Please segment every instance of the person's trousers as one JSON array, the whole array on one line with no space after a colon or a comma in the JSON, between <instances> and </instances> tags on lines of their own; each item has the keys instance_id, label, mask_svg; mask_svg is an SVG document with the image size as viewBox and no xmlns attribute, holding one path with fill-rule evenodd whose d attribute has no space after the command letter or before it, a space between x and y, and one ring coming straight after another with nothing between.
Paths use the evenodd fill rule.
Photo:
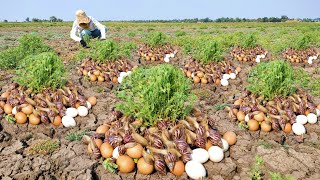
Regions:
<instances>
[{"instance_id":1,"label":"person's trousers","mask_svg":"<svg viewBox=\"0 0 320 180\"><path fill-rule=\"evenodd\" d=\"M88 30L82 30L80 34L80 38L83 39L83 36L87 35L91 38L101 38L101 31L97 28L92 31ZM107 28L105 25L105 27L107 33Z\"/></svg>"}]
</instances>

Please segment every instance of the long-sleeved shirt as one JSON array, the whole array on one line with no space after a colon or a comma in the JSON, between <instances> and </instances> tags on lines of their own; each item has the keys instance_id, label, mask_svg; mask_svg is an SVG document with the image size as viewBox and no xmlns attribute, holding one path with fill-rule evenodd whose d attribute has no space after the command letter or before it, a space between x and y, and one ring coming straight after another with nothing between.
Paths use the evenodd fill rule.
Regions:
<instances>
[{"instance_id":1,"label":"long-sleeved shirt","mask_svg":"<svg viewBox=\"0 0 320 180\"><path fill-rule=\"evenodd\" d=\"M105 26L100 23L95 19L91 16L88 16L90 20L89 24L89 28L88 30L92 31L96 29L97 28L100 30L101 34L101 38L104 39L105 39L106 35L105 33L106 29ZM78 32L80 34L83 29L78 24L76 20L75 20L73 24L72 29L70 32L70 37L74 40L80 42L81 38L78 36Z\"/></svg>"}]
</instances>

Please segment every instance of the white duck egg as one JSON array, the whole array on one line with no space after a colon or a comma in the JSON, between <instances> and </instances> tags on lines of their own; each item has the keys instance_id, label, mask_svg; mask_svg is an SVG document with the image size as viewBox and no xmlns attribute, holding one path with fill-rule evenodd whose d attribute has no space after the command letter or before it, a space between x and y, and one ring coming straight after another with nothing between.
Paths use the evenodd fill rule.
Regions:
<instances>
[{"instance_id":1,"label":"white duck egg","mask_svg":"<svg viewBox=\"0 0 320 180\"><path fill-rule=\"evenodd\" d=\"M265 54L261 54L260 56L263 60L264 59L266 55Z\"/></svg>"},{"instance_id":2,"label":"white duck egg","mask_svg":"<svg viewBox=\"0 0 320 180\"><path fill-rule=\"evenodd\" d=\"M310 113L307 115L308 123L313 124L315 124L317 122L317 118L316 114L312 113Z\"/></svg>"},{"instance_id":3,"label":"white duck egg","mask_svg":"<svg viewBox=\"0 0 320 180\"><path fill-rule=\"evenodd\" d=\"M209 157L211 161L216 162L220 162L224 157L224 153L222 149L220 147L216 146L211 146L213 147L210 147L208 151L209 153Z\"/></svg>"},{"instance_id":4,"label":"white duck egg","mask_svg":"<svg viewBox=\"0 0 320 180\"><path fill-rule=\"evenodd\" d=\"M76 126L76 123L73 117L68 116L64 116L63 118L62 116L62 124L66 127L71 127Z\"/></svg>"},{"instance_id":5,"label":"white duck egg","mask_svg":"<svg viewBox=\"0 0 320 180\"><path fill-rule=\"evenodd\" d=\"M122 76L118 77L118 83L120 83L121 84L123 80L123 78L125 77Z\"/></svg>"},{"instance_id":6,"label":"white duck egg","mask_svg":"<svg viewBox=\"0 0 320 180\"><path fill-rule=\"evenodd\" d=\"M164 61L168 63L170 61L169 57L165 57L164 60Z\"/></svg>"},{"instance_id":7,"label":"white duck egg","mask_svg":"<svg viewBox=\"0 0 320 180\"><path fill-rule=\"evenodd\" d=\"M236 78L236 74L235 73L231 73L230 76L231 79L235 79Z\"/></svg>"},{"instance_id":8,"label":"white duck egg","mask_svg":"<svg viewBox=\"0 0 320 180\"><path fill-rule=\"evenodd\" d=\"M306 133L306 129L305 128L302 124L298 123L294 123L292 126L292 131L297 135L301 135Z\"/></svg>"},{"instance_id":9,"label":"white duck egg","mask_svg":"<svg viewBox=\"0 0 320 180\"><path fill-rule=\"evenodd\" d=\"M296 122L302 124L302 125L307 123L308 121L308 120L307 116L303 115L298 115L296 118Z\"/></svg>"},{"instance_id":10,"label":"white duck egg","mask_svg":"<svg viewBox=\"0 0 320 180\"><path fill-rule=\"evenodd\" d=\"M91 109L92 106L90 102L86 101L87 108L90 109Z\"/></svg>"},{"instance_id":11,"label":"white duck egg","mask_svg":"<svg viewBox=\"0 0 320 180\"><path fill-rule=\"evenodd\" d=\"M224 86L228 86L229 84L228 80L224 79L221 79L221 85Z\"/></svg>"},{"instance_id":12,"label":"white duck egg","mask_svg":"<svg viewBox=\"0 0 320 180\"><path fill-rule=\"evenodd\" d=\"M199 179L203 179L206 175L206 171L203 165L200 163L196 161L190 160L192 161L188 161L185 166L185 170L188 176L193 179L197 180Z\"/></svg>"},{"instance_id":13,"label":"white duck egg","mask_svg":"<svg viewBox=\"0 0 320 180\"><path fill-rule=\"evenodd\" d=\"M118 149L118 147L117 147L113 150L112 157L116 159L120 156Z\"/></svg>"},{"instance_id":14,"label":"white duck egg","mask_svg":"<svg viewBox=\"0 0 320 180\"><path fill-rule=\"evenodd\" d=\"M79 116L83 117L88 115L88 109L84 106L80 106L77 108Z\"/></svg>"},{"instance_id":15,"label":"white duck egg","mask_svg":"<svg viewBox=\"0 0 320 180\"><path fill-rule=\"evenodd\" d=\"M248 122L250 120L249 115L248 113L245 117L245 121Z\"/></svg>"},{"instance_id":16,"label":"white duck egg","mask_svg":"<svg viewBox=\"0 0 320 180\"><path fill-rule=\"evenodd\" d=\"M225 139L221 138L223 146L223 152L225 152L229 149L229 145L227 141Z\"/></svg>"},{"instance_id":17,"label":"white duck egg","mask_svg":"<svg viewBox=\"0 0 320 180\"><path fill-rule=\"evenodd\" d=\"M16 105L12 110L12 114L15 115L16 115L17 112L16 107Z\"/></svg>"},{"instance_id":18,"label":"white duck egg","mask_svg":"<svg viewBox=\"0 0 320 180\"><path fill-rule=\"evenodd\" d=\"M72 117L72 118L77 116L78 114L78 112L76 108L75 108L69 107L71 108L67 108L66 112L66 116L68 116Z\"/></svg>"},{"instance_id":19,"label":"white duck egg","mask_svg":"<svg viewBox=\"0 0 320 180\"><path fill-rule=\"evenodd\" d=\"M260 63L260 58L256 58L255 62L256 61L258 63Z\"/></svg>"},{"instance_id":20,"label":"white duck egg","mask_svg":"<svg viewBox=\"0 0 320 180\"><path fill-rule=\"evenodd\" d=\"M228 74L223 74L223 79L227 79L226 80L230 79L230 75Z\"/></svg>"},{"instance_id":21,"label":"white duck egg","mask_svg":"<svg viewBox=\"0 0 320 180\"><path fill-rule=\"evenodd\" d=\"M207 160L208 162L209 156L208 150L207 152L205 149L201 148L196 148L198 149L194 149L192 152L191 157L193 161L197 161L201 163L205 163Z\"/></svg>"}]
</instances>

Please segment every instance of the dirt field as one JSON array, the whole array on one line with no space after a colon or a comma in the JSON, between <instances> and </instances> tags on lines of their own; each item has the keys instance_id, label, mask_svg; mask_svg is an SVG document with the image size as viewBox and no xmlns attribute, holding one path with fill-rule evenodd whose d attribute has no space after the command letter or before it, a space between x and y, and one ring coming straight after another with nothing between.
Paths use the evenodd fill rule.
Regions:
<instances>
[{"instance_id":1,"label":"dirt field","mask_svg":"<svg viewBox=\"0 0 320 180\"><path fill-rule=\"evenodd\" d=\"M77 126L73 128L55 127L51 125L46 126L42 124L36 126L27 124L21 125L10 124L2 118L0 125L0 179L6 180L13 179L103 179L148 179L153 180L158 179L188 179L186 173L181 177L177 178L170 173L165 176L154 173L148 177L135 172L128 174L112 174L107 172L101 164L101 160L96 160L87 153L87 146L80 141L71 142L65 139L68 133L84 130L93 131L100 125L112 119L111 109L118 100L115 95L115 86L107 83L89 82L77 75L76 68L82 63L73 59L81 47L69 38L69 31L71 27L0 27L0 50L17 45L17 40L22 34L37 31L46 41L54 49L64 61L70 72L71 81L84 87L86 96L96 96L98 100L97 105L93 107L88 117L76 117ZM306 126L307 132L303 137L302 144L293 133L288 134L272 132L266 133L258 131L252 132L242 129L230 119L224 110L217 110L216 105L224 103L233 103L236 98L240 96L241 92L245 88L248 73L254 64L250 63L240 63L242 70L237 79L230 81L230 86L224 87L217 87L210 85L193 85L193 90L198 96L197 107L215 120L215 124L221 134L230 130L237 134L237 143L226 152L224 161L218 163L208 162L204 165L207 170L207 179L250 179L259 169L262 173L261 179L271 179L271 174L276 173L280 174L287 179L308 179L313 180L320 179L320 145L319 141L320 131L319 123ZM148 31L161 31L172 35L176 30L180 30L181 26L173 27L169 26L148 27L131 26L119 27L110 27L107 37L117 40L132 40L139 43L141 37ZM49 155L30 153L30 147L41 140L56 139L59 143L59 148ZM4 92L8 88L7 84L11 82L12 72L8 71L0 71L0 92ZM320 63L316 62L312 65L294 64L295 68L302 67L314 77L319 77L318 67ZM191 58L187 56L182 56L181 50L171 63L181 68ZM183 29L188 33L201 31L205 32L215 30L215 28L201 29L195 26ZM230 27L226 31L243 30L252 30L252 28L240 27L236 28ZM132 59L133 63L139 66L137 54ZM136 36L130 38L127 34L131 31L136 31ZM320 103L320 97L313 97L316 104ZM263 159L263 164L255 167L256 162ZM232 59L229 54L226 59ZM219 28L222 32L225 28ZM233 62L238 65L238 61Z\"/></svg>"}]
</instances>

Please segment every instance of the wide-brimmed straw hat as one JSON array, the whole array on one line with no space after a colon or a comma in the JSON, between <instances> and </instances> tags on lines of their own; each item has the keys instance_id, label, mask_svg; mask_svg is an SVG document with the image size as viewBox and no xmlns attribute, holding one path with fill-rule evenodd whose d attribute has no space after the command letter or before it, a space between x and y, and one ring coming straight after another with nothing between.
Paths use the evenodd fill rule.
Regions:
<instances>
[{"instance_id":1,"label":"wide-brimmed straw hat","mask_svg":"<svg viewBox=\"0 0 320 180\"><path fill-rule=\"evenodd\" d=\"M88 16L86 15L85 11L81 10L77 10L76 13L76 18L77 22L79 25L83 23L87 23L86 24L90 22L90 20Z\"/></svg>"}]
</instances>

